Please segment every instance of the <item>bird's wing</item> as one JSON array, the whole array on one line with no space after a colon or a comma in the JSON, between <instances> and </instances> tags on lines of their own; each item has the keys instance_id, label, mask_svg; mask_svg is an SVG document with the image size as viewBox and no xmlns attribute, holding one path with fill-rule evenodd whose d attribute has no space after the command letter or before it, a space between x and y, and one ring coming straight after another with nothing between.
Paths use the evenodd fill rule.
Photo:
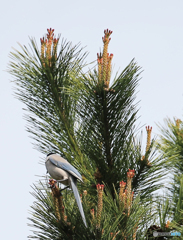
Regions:
<instances>
[{"instance_id":1,"label":"bird's wing","mask_svg":"<svg viewBox=\"0 0 183 240\"><path fill-rule=\"evenodd\" d=\"M79 210L84 223L87 228L87 226L86 221L82 205L81 200L77 187L77 179L70 175L69 177L72 190L74 194Z\"/></svg>"},{"instance_id":2,"label":"bird's wing","mask_svg":"<svg viewBox=\"0 0 183 240\"><path fill-rule=\"evenodd\" d=\"M68 172L72 175L79 179L79 180L83 182L81 174L78 172L76 168L75 168L68 162L67 161L65 162L58 161L54 159L51 157L49 157L50 162L56 166Z\"/></svg>"}]
</instances>

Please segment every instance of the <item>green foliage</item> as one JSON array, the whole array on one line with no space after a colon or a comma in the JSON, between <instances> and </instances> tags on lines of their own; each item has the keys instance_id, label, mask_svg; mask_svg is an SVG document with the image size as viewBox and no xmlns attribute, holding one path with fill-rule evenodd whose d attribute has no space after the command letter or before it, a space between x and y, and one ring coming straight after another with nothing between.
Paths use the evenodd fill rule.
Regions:
<instances>
[{"instance_id":1,"label":"green foliage","mask_svg":"<svg viewBox=\"0 0 183 240\"><path fill-rule=\"evenodd\" d=\"M79 46L71 46L73 45L63 40L61 43L61 48L56 59L52 59L54 64L51 67L42 65L39 49L38 51L35 41L31 38L32 52L29 51L25 46L21 46L22 52L16 51L11 53L11 57L14 61L9 64L9 72L15 77L16 89L16 97L26 104L28 113L26 116L28 123L27 129L32 135L37 142L36 146L43 154L47 153L50 148L54 151L58 152L67 157L73 154L73 149L80 152L76 143L74 132L74 127L75 121L73 121L75 113L75 107L76 103L64 90L70 85L70 73L74 70L76 75L78 73L83 65L85 54L81 54L82 49L78 49Z\"/></svg>"},{"instance_id":2,"label":"green foliage","mask_svg":"<svg viewBox=\"0 0 183 240\"><path fill-rule=\"evenodd\" d=\"M87 190L88 194L83 200L83 206L89 228L84 228L78 209L69 190L63 193L65 209L70 225L57 221L52 196L46 185L34 186L33 196L37 199L32 208L32 226L38 229L30 238L41 239L82 239L109 239L113 239L111 233L116 234L116 239L124 239L127 235L129 239L133 239L133 234L138 230L141 234L140 240L154 217L152 194L163 185L160 182L165 174L163 155L158 156L155 141L153 141L147 152L143 155L141 143L136 141L136 124L138 110L135 102L136 92L141 68L132 60L119 76L115 78L108 90L104 81L100 81L96 71L83 74L85 55L78 45L74 46L62 39L59 50L57 45L51 52L51 58L43 60L36 44L35 40L31 39L31 51L25 46L21 46L21 52L17 50L11 53L12 60L9 65L9 72L14 76L16 87L15 91L16 97L26 105L27 130L34 140L34 145L41 153L46 154L51 151L59 154L65 158L81 172L84 180L84 185L78 184L79 191ZM135 197L129 217L119 209L118 189L120 180L127 181L127 169L135 169L135 175L132 185ZM101 229L97 230L96 225L92 223L91 208L97 211L97 192L95 187L96 183L105 183L105 190L101 222Z\"/></svg>"},{"instance_id":3,"label":"green foliage","mask_svg":"<svg viewBox=\"0 0 183 240\"><path fill-rule=\"evenodd\" d=\"M106 194L104 195L103 206L103 212L101 221L101 225L100 229L96 230L95 226L96 222L93 219L90 213L90 209L92 198L87 194L83 200L83 206L87 220L88 228L87 230L81 223L82 221L75 202L70 200L72 194L70 190L63 192L64 199L64 203L66 207L65 210L67 216L68 224L61 220L57 220L53 203L53 198L50 191L48 189L44 184L40 182L39 186L34 186L32 195L34 196L36 200L33 205L31 213L32 217L28 219L33 223L28 225L39 230L35 231L33 236L29 236L29 239L41 239L39 240L48 239L67 239L94 239L92 240L101 239L111 239L111 232L117 235L115 239L123 239L126 234L130 240L135 230L134 226L138 226L140 230L144 223L141 218L145 218L145 215L148 210L147 208L145 209L142 205L139 209L139 204L140 198L138 196L133 203L130 216L124 215L123 210L119 210L119 201L116 192L116 200L114 201L109 189L105 186ZM96 207L94 211L97 211ZM141 220L139 223L139 218Z\"/></svg>"},{"instance_id":4,"label":"green foliage","mask_svg":"<svg viewBox=\"0 0 183 240\"><path fill-rule=\"evenodd\" d=\"M166 210L160 212L164 214L164 219L168 217L171 221L170 228L175 230L183 234L182 226L183 224L183 160L183 124L181 120L175 118L172 122L170 119L166 119L165 123L167 124L164 127L160 126L160 129L162 134L160 138L160 149L163 154L166 161L166 167L170 172L169 177L170 175L170 183L167 187L168 192L167 197L167 206Z\"/></svg>"}]
</instances>

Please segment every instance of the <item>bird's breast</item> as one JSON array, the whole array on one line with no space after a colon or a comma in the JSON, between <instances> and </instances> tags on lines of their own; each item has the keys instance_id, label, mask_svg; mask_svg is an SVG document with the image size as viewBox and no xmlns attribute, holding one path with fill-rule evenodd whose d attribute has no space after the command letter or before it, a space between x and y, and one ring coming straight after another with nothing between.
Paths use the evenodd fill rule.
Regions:
<instances>
[{"instance_id":1,"label":"bird's breast","mask_svg":"<svg viewBox=\"0 0 183 240\"><path fill-rule=\"evenodd\" d=\"M60 180L64 179L67 180L61 183L68 185L66 184L69 176L67 172L66 171L62 169L57 167L54 165L48 160L46 163L46 166L47 170L51 177L55 179L56 180Z\"/></svg>"}]
</instances>

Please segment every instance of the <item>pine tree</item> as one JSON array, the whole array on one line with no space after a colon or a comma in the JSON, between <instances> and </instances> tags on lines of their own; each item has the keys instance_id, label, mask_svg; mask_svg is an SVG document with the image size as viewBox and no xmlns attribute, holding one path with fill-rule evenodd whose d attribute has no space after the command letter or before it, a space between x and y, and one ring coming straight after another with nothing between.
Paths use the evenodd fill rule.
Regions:
<instances>
[{"instance_id":1,"label":"pine tree","mask_svg":"<svg viewBox=\"0 0 183 240\"><path fill-rule=\"evenodd\" d=\"M87 222L88 228L84 227L71 190L65 190L60 194L60 187L54 180L50 180L49 184L42 181L39 185L34 185L32 193L36 200L32 207L31 226L37 229L29 238L42 239L138 239L144 239L147 229L153 221L155 214L152 210L153 204L153 193L163 185L159 181L164 174L163 159L157 155L154 140L151 141L151 127L147 127L147 143L145 155L136 134L136 123L138 110L135 101L136 94L135 90L139 81L140 67L132 60L122 73L111 82L111 70L113 54L108 54L108 48L112 31L105 29L103 40L103 52L97 55L97 61L98 69L84 73L86 53L82 54L83 50L78 44L73 47L72 43L54 37L54 30L50 28L46 36L41 39L41 48L37 47L35 40L31 38L31 51L25 46L21 46L21 52L16 50L11 53L12 60L9 65L9 72L14 76L16 85L16 95L26 106L27 131L31 133L36 149L46 155L51 151L59 154L66 159L81 172L85 184L78 183L78 188L81 194L81 198Z\"/></svg>"},{"instance_id":2,"label":"pine tree","mask_svg":"<svg viewBox=\"0 0 183 240\"><path fill-rule=\"evenodd\" d=\"M183 122L179 119L174 119L173 121L168 118L165 122L165 126L159 126L162 134L160 140L160 149L164 156L167 162L166 167L171 174L169 174L170 183L167 187L167 191L166 206L166 211L164 211L164 220L169 218L166 224L167 228L174 229L181 233L183 236ZM165 220L164 223L165 225Z\"/></svg>"}]
</instances>

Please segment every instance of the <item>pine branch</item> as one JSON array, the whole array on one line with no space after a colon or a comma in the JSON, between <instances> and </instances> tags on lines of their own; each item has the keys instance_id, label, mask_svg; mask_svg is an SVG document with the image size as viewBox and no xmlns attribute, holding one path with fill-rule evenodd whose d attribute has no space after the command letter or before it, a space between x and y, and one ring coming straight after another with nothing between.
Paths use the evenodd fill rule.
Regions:
<instances>
[{"instance_id":1,"label":"pine branch","mask_svg":"<svg viewBox=\"0 0 183 240\"><path fill-rule=\"evenodd\" d=\"M29 124L26 128L37 142L36 146L42 153L47 153L51 144L55 151L67 156L72 161L75 155L80 156L81 152L76 139L74 126L75 124L75 108L76 102L69 95L65 93L65 90L71 83L70 77L71 73L77 74L82 70L85 54L81 54L82 49L78 50L78 46L73 46L63 40L61 43L61 48L56 59L55 56L57 49L57 45L53 48L52 58L49 54L49 63L46 57L43 64L42 56L36 45L35 41L31 38L32 53L25 46L21 46L22 53L16 50L10 55L14 61L10 62L9 67L9 71L15 78L15 83L17 84L16 93L17 98L26 104L28 113L25 118Z\"/></svg>"}]
</instances>

